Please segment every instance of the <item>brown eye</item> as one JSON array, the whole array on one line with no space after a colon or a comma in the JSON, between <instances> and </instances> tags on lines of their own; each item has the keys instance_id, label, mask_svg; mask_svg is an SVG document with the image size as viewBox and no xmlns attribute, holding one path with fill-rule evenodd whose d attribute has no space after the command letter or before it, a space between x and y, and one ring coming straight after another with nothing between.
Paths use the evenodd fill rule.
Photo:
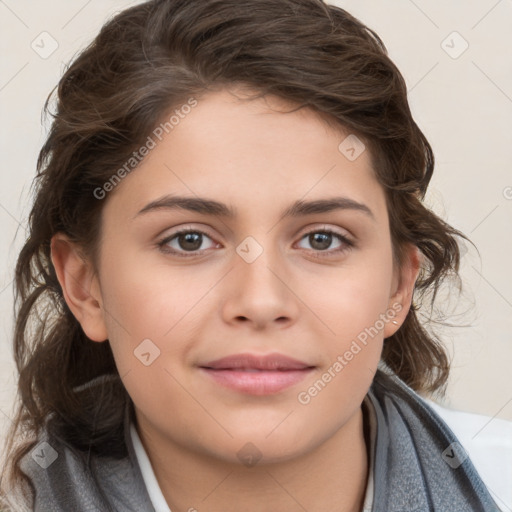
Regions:
<instances>
[{"instance_id":1,"label":"brown eye","mask_svg":"<svg viewBox=\"0 0 512 512\"><path fill-rule=\"evenodd\" d=\"M163 252L185 257L190 256L194 256L208 249L203 247L205 239L212 240L207 234L198 230L185 229L177 232L167 237L157 244Z\"/></svg>"},{"instance_id":2,"label":"brown eye","mask_svg":"<svg viewBox=\"0 0 512 512\"><path fill-rule=\"evenodd\" d=\"M199 250L203 240L202 239L203 235L199 233L189 232L181 234L176 237L178 244L182 250L191 251Z\"/></svg>"},{"instance_id":3,"label":"brown eye","mask_svg":"<svg viewBox=\"0 0 512 512\"><path fill-rule=\"evenodd\" d=\"M306 233L300 240L307 240L311 248L311 250L315 252L326 253L326 255L339 254L353 247L354 245L348 238L332 230L316 230ZM334 249L329 250L336 241L338 242Z\"/></svg>"}]
</instances>

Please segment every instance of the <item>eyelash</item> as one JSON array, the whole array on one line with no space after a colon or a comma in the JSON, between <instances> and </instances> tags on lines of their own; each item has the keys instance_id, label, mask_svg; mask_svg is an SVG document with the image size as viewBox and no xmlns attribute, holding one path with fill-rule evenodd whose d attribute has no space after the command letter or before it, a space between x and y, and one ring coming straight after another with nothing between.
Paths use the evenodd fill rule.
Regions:
<instances>
[{"instance_id":1,"label":"eyelash","mask_svg":"<svg viewBox=\"0 0 512 512\"><path fill-rule=\"evenodd\" d=\"M344 244L339 248L330 251L312 250L312 256L318 258L331 257L340 255L355 247L355 244L346 237L335 231L327 228L323 229L318 229L318 228L303 234L300 239L301 240L312 234L318 233L334 235L336 237ZM167 244L178 236L183 234L194 233L204 235L213 240L206 232L196 229L185 228L176 232L157 243L158 246L161 251L166 254L170 254L185 258L197 256L203 252L206 252L208 249L200 251L188 252L177 251L168 247Z\"/></svg>"}]
</instances>

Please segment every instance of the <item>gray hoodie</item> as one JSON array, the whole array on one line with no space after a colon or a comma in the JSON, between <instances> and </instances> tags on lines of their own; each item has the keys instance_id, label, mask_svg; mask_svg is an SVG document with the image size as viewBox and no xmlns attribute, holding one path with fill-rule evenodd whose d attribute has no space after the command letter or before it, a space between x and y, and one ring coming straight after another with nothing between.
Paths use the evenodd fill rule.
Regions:
<instances>
[{"instance_id":1,"label":"gray hoodie","mask_svg":"<svg viewBox=\"0 0 512 512\"><path fill-rule=\"evenodd\" d=\"M378 369L367 395L373 404L377 419L376 434L371 455L374 495L372 512L500 512L470 460L448 426L425 401L397 377ZM129 427L134 420L133 402L127 401L124 418L124 451L117 457L96 455L76 449L62 439L43 433L36 447L22 460L22 469L30 477L35 488L34 512L154 512L135 453ZM243 495L239 499L243 509ZM365 411L365 423L369 417Z\"/></svg>"}]
</instances>

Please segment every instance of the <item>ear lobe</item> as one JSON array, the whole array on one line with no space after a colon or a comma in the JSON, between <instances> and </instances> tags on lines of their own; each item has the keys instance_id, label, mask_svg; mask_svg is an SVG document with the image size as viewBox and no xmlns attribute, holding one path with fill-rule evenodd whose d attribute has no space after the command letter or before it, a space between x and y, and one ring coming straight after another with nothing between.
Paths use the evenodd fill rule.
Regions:
<instances>
[{"instance_id":1,"label":"ear lobe","mask_svg":"<svg viewBox=\"0 0 512 512\"><path fill-rule=\"evenodd\" d=\"M88 338L98 342L105 341L108 337L102 310L100 289L91 265L82 255L78 247L65 235L57 232L51 239L51 257L66 303L81 326ZM95 297L91 291L94 287Z\"/></svg>"},{"instance_id":2,"label":"ear lobe","mask_svg":"<svg viewBox=\"0 0 512 512\"><path fill-rule=\"evenodd\" d=\"M387 322L384 331L384 338L391 336L398 330L404 321L410 309L412 302L415 285L421 266L423 257L417 246L410 244L407 247L405 260L401 268L397 269L393 282L394 288L390 297L388 307L392 310L397 312L395 317L391 321Z\"/></svg>"}]
</instances>

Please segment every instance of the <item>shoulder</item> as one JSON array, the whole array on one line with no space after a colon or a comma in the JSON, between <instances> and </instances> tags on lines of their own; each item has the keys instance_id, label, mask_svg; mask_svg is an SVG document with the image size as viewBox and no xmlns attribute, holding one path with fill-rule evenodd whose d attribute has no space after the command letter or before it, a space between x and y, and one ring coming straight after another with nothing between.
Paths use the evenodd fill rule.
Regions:
<instances>
[{"instance_id":1,"label":"shoulder","mask_svg":"<svg viewBox=\"0 0 512 512\"><path fill-rule=\"evenodd\" d=\"M383 510L397 512L416 510L481 510L496 512L500 510L497 503L473 462L447 421L425 400L396 375L379 369L375 376L368 394L375 408L377 422L374 471L375 483L375 501L383 504Z\"/></svg>"},{"instance_id":2,"label":"shoulder","mask_svg":"<svg viewBox=\"0 0 512 512\"><path fill-rule=\"evenodd\" d=\"M30 480L35 494L31 498L34 502L34 510L49 512L67 512L71 510L80 510L94 512L114 512L118 510L144 512L150 512L144 485L138 470L128 452L123 456L102 455L88 450L78 449L59 437L49 434L47 430L43 430L32 449L21 460L21 468Z\"/></svg>"},{"instance_id":3,"label":"shoulder","mask_svg":"<svg viewBox=\"0 0 512 512\"><path fill-rule=\"evenodd\" d=\"M512 510L512 422L497 418L484 415L455 410L442 406L430 399L423 400L436 412L451 429L470 458L492 496L504 510Z\"/></svg>"}]
</instances>

